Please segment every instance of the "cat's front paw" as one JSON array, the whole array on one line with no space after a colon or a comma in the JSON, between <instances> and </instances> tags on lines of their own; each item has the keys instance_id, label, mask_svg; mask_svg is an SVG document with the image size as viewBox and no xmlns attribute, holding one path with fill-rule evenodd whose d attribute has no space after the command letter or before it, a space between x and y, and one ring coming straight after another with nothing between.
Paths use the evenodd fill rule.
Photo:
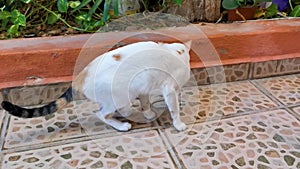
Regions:
<instances>
[{"instance_id":1,"label":"cat's front paw","mask_svg":"<svg viewBox=\"0 0 300 169\"><path fill-rule=\"evenodd\" d=\"M186 129L186 124L185 124L182 122L176 122L178 123L173 123L173 126L177 129L175 130L182 131Z\"/></svg>"},{"instance_id":2,"label":"cat's front paw","mask_svg":"<svg viewBox=\"0 0 300 169\"><path fill-rule=\"evenodd\" d=\"M132 125L130 123L126 122L122 123L120 126L116 127L117 130L122 131L127 131L131 129Z\"/></svg>"}]
</instances>

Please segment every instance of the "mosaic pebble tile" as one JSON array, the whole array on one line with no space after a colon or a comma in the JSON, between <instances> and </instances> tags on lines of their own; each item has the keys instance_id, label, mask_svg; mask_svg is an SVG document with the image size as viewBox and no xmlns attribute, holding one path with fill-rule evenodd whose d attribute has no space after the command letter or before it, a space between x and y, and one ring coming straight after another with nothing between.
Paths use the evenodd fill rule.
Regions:
<instances>
[{"instance_id":1,"label":"mosaic pebble tile","mask_svg":"<svg viewBox=\"0 0 300 169\"><path fill-rule=\"evenodd\" d=\"M269 92L277 99L282 103L285 105L289 105L300 104L300 75L298 74L299 75L284 76L269 78L259 80L255 80L255 82L262 86L264 88Z\"/></svg>"},{"instance_id":2,"label":"mosaic pebble tile","mask_svg":"<svg viewBox=\"0 0 300 169\"><path fill-rule=\"evenodd\" d=\"M195 168L256 168L260 169L273 168L300 168L300 122L284 110L276 110L274 111L265 112L221 120L212 122L200 123L190 126L190 130L186 130L185 132L178 132L172 128L167 129L164 131L176 151L178 156L182 161L186 168L190 169Z\"/></svg>"},{"instance_id":3,"label":"mosaic pebble tile","mask_svg":"<svg viewBox=\"0 0 300 169\"><path fill-rule=\"evenodd\" d=\"M3 121L6 114L4 110L0 110L0 134L2 131L2 126L4 125Z\"/></svg>"},{"instance_id":4,"label":"mosaic pebble tile","mask_svg":"<svg viewBox=\"0 0 300 169\"><path fill-rule=\"evenodd\" d=\"M249 66L248 62L247 64L228 65L222 66L218 66L198 69L192 69L192 73L198 85L201 85L219 83L230 82L235 81L244 80L248 79Z\"/></svg>"},{"instance_id":5,"label":"mosaic pebble tile","mask_svg":"<svg viewBox=\"0 0 300 169\"><path fill-rule=\"evenodd\" d=\"M57 98L65 92L70 85L70 83L62 83L58 84L54 84L41 86L25 86L21 88L11 88L6 90L5 92L9 100L15 104L23 106L30 106L44 104L52 101Z\"/></svg>"},{"instance_id":6,"label":"mosaic pebble tile","mask_svg":"<svg viewBox=\"0 0 300 169\"><path fill-rule=\"evenodd\" d=\"M260 62L254 63L253 69L253 73L252 78L263 78L278 75L294 73L299 73L300 71L300 58L293 58L289 59L286 59L270 61Z\"/></svg>"},{"instance_id":7,"label":"mosaic pebble tile","mask_svg":"<svg viewBox=\"0 0 300 169\"><path fill-rule=\"evenodd\" d=\"M277 69L278 61L276 60L274 61L269 61L253 63L254 64L253 67L253 71L252 78L260 78L272 76L277 74Z\"/></svg>"},{"instance_id":8,"label":"mosaic pebble tile","mask_svg":"<svg viewBox=\"0 0 300 169\"><path fill-rule=\"evenodd\" d=\"M238 113L256 111L263 110L267 110L276 107L276 104L254 87L250 82L246 81L242 81L238 82L235 82L223 84L216 84L191 88L184 88L182 93L181 104L181 118L185 123L190 124L208 118L220 118L225 115L229 115ZM170 117L168 112L162 114L162 115L159 119L160 124L170 124Z\"/></svg>"},{"instance_id":9,"label":"mosaic pebble tile","mask_svg":"<svg viewBox=\"0 0 300 169\"><path fill-rule=\"evenodd\" d=\"M282 74L291 73L295 73L300 72L300 58L290 58L292 59L288 59L280 60L278 64L278 68L277 72Z\"/></svg>"},{"instance_id":10,"label":"mosaic pebble tile","mask_svg":"<svg viewBox=\"0 0 300 169\"><path fill-rule=\"evenodd\" d=\"M230 82L235 81L244 80L248 79L249 66L248 62L247 64L238 64L234 65L218 66L206 68L209 75L209 80L211 84L218 83Z\"/></svg>"},{"instance_id":11,"label":"mosaic pebble tile","mask_svg":"<svg viewBox=\"0 0 300 169\"><path fill-rule=\"evenodd\" d=\"M297 113L300 118L300 107L294 107L292 110Z\"/></svg>"},{"instance_id":12,"label":"mosaic pebble tile","mask_svg":"<svg viewBox=\"0 0 300 169\"><path fill-rule=\"evenodd\" d=\"M172 161L164 147L163 143L157 131L151 130L149 131L131 134L125 134L120 136L89 141L53 147L46 148L11 154L6 154L2 160L2 168L18 169L19 168L25 169L36 168L71 169L76 168L80 169L87 168L103 168L140 169L159 168L174 169L175 167Z\"/></svg>"},{"instance_id":13,"label":"mosaic pebble tile","mask_svg":"<svg viewBox=\"0 0 300 169\"><path fill-rule=\"evenodd\" d=\"M192 75L194 75L194 79L196 80L197 84L198 85L202 85L209 84L209 77L207 72L205 68L198 68L196 69L191 69Z\"/></svg>"},{"instance_id":14,"label":"mosaic pebble tile","mask_svg":"<svg viewBox=\"0 0 300 169\"><path fill-rule=\"evenodd\" d=\"M93 112L99 109L99 107L97 104L84 100L80 100L74 102L60 111L54 114L43 117L36 118L32 119L23 119L10 116L11 117L8 129L8 133L6 137L4 147L9 148L29 145L62 140L78 137L94 135L97 134L118 132L113 129L99 120ZM133 129L147 127L154 125L153 123L133 123Z\"/></svg>"}]
</instances>

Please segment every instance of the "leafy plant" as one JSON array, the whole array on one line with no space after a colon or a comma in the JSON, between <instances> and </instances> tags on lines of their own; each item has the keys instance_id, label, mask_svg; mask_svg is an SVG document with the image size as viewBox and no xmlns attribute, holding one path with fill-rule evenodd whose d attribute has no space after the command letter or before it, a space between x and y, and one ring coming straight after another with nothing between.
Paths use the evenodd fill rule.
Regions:
<instances>
[{"instance_id":1,"label":"leafy plant","mask_svg":"<svg viewBox=\"0 0 300 169\"><path fill-rule=\"evenodd\" d=\"M296 5L298 6L295 6L290 14L290 16L295 17L300 17L300 5Z\"/></svg>"},{"instance_id":2,"label":"leafy plant","mask_svg":"<svg viewBox=\"0 0 300 169\"><path fill-rule=\"evenodd\" d=\"M120 15L119 7L124 0L1 0L0 3L0 39L4 36L13 37L18 37L21 30L40 30L44 31L50 25L56 28L60 28L63 25L77 32L94 32L98 30L98 28L104 25L111 19ZM159 3L168 4L166 3L182 4L182 0L161 0L156 2ZM136 1L147 5L152 0L138 0ZM33 31L37 33L41 31ZM61 25L58 27L54 25Z\"/></svg>"},{"instance_id":3,"label":"leafy plant","mask_svg":"<svg viewBox=\"0 0 300 169\"><path fill-rule=\"evenodd\" d=\"M292 10L290 14L290 16L295 17L300 17L300 0L291 0L293 1L288 1L290 2L291 10Z\"/></svg>"},{"instance_id":4,"label":"leafy plant","mask_svg":"<svg viewBox=\"0 0 300 169\"><path fill-rule=\"evenodd\" d=\"M266 9L265 16L263 17L268 18L284 17L288 16L295 17L300 17L300 0L288 0L290 1L284 0L273 0L272 5L271 5ZM290 14L287 14L288 13Z\"/></svg>"},{"instance_id":5,"label":"leafy plant","mask_svg":"<svg viewBox=\"0 0 300 169\"><path fill-rule=\"evenodd\" d=\"M223 0L222 3L223 8L228 9L228 10L231 9L235 9L242 6L254 6L259 4L263 2L270 2L273 0Z\"/></svg>"},{"instance_id":6,"label":"leafy plant","mask_svg":"<svg viewBox=\"0 0 300 169\"><path fill-rule=\"evenodd\" d=\"M25 15L24 15L16 9L14 9L10 11L10 9L8 5L11 5L13 2L13 0L11 0L4 4L2 8L0 8L0 14L1 28L0 30L4 30L6 29L8 30L6 30L9 36L9 37L18 36L19 34L19 28L21 27L25 27L26 25L26 19ZM7 29L7 26L8 27L10 28Z\"/></svg>"}]
</instances>

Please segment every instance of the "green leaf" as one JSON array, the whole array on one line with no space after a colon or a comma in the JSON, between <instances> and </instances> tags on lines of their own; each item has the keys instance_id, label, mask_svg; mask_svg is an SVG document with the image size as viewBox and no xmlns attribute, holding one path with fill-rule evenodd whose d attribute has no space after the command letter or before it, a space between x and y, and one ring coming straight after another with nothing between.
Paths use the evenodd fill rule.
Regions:
<instances>
[{"instance_id":1,"label":"green leaf","mask_svg":"<svg viewBox=\"0 0 300 169\"><path fill-rule=\"evenodd\" d=\"M247 0L236 0L236 2L238 5L239 6L245 6L247 4Z\"/></svg>"},{"instance_id":2,"label":"green leaf","mask_svg":"<svg viewBox=\"0 0 300 169\"><path fill-rule=\"evenodd\" d=\"M31 0L21 0L22 2L27 4L33 1Z\"/></svg>"},{"instance_id":3,"label":"green leaf","mask_svg":"<svg viewBox=\"0 0 300 169\"><path fill-rule=\"evenodd\" d=\"M8 19L10 16L11 18L11 16L10 12L6 11L0 11L0 20Z\"/></svg>"},{"instance_id":4,"label":"green leaf","mask_svg":"<svg viewBox=\"0 0 300 169\"><path fill-rule=\"evenodd\" d=\"M90 2L92 1L90 0L83 0L80 5L76 7L76 8L72 10L72 13L80 9L84 6L85 6Z\"/></svg>"},{"instance_id":5,"label":"green leaf","mask_svg":"<svg viewBox=\"0 0 300 169\"><path fill-rule=\"evenodd\" d=\"M91 17L94 13L96 10L100 5L103 0L96 0L93 6L89 11L88 13L88 17ZM111 0L105 0L105 1L104 8L104 12L102 13L105 13L105 7L106 5L105 4L108 3L110 4Z\"/></svg>"},{"instance_id":6,"label":"green leaf","mask_svg":"<svg viewBox=\"0 0 300 169\"><path fill-rule=\"evenodd\" d=\"M235 8L239 7L239 5L236 0L223 0L222 3L223 8L228 9L237 9Z\"/></svg>"},{"instance_id":7,"label":"green leaf","mask_svg":"<svg viewBox=\"0 0 300 169\"><path fill-rule=\"evenodd\" d=\"M118 0L113 0L114 14L116 16L120 15L119 14L119 4Z\"/></svg>"},{"instance_id":8,"label":"green leaf","mask_svg":"<svg viewBox=\"0 0 300 169\"><path fill-rule=\"evenodd\" d=\"M101 20L99 21L94 21L92 26L95 28L95 27L99 27L104 25L104 24Z\"/></svg>"},{"instance_id":9,"label":"green leaf","mask_svg":"<svg viewBox=\"0 0 300 169\"><path fill-rule=\"evenodd\" d=\"M104 23L108 20L108 13L111 0L105 0L104 7L103 15L102 20L103 24Z\"/></svg>"},{"instance_id":10,"label":"green leaf","mask_svg":"<svg viewBox=\"0 0 300 169\"><path fill-rule=\"evenodd\" d=\"M182 0L173 0L174 3L180 5L182 4Z\"/></svg>"},{"instance_id":11,"label":"green leaf","mask_svg":"<svg viewBox=\"0 0 300 169\"><path fill-rule=\"evenodd\" d=\"M7 31L9 35L18 35L19 33L18 28L19 30L19 25L14 25L10 26L10 27Z\"/></svg>"},{"instance_id":12,"label":"green leaf","mask_svg":"<svg viewBox=\"0 0 300 169\"><path fill-rule=\"evenodd\" d=\"M299 5L300 4L300 0L292 0L292 3L296 5Z\"/></svg>"},{"instance_id":13,"label":"green leaf","mask_svg":"<svg viewBox=\"0 0 300 169\"><path fill-rule=\"evenodd\" d=\"M295 6L293 10L290 14L290 16L295 17L300 17L300 5L296 5L298 6Z\"/></svg>"},{"instance_id":14,"label":"green leaf","mask_svg":"<svg viewBox=\"0 0 300 169\"><path fill-rule=\"evenodd\" d=\"M6 3L7 6L12 6L12 5L14 2L14 0L7 0Z\"/></svg>"},{"instance_id":15,"label":"green leaf","mask_svg":"<svg viewBox=\"0 0 300 169\"><path fill-rule=\"evenodd\" d=\"M59 0L57 1L57 5L59 12L61 12L63 13L67 12L69 5L68 0Z\"/></svg>"},{"instance_id":16,"label":"green leaf","mask_svg":"<svg viewBox=\"0 0 300 169\"><path fill-rule=\"evenodd\" d=\"M265 18L271 18L277 15L278 9L277 4L274 4L274 3L269 7L268 7L266 11Z\"/></svg>"},{"instance_id":17,"label":"green leaf","mask_svg":"<svg viewBox=\"0 0 300 169\"><path fill-rule=\"evenodd\" d=\"M50 14L47 18L47 24L51 25L52 24L56 23L61 16L60 14L56 14L56 15L52 13L50 13Z\"/></svg>"},{"instance_id":18,"label":"green leaf","mask_svg":"<svg viewBox=\"0 0 300 169\"><path fill-rule=\"evenodd\" d=\"M80 21L89 21L92 19L89 17L87 17L87 13L82 13L78 15L74 18L77 20Z\"/></svg>"},{"instance_id":19,"label":"green leaf","mask_svg":"<svg viewBox=\"0 0 300 169\"><path fill-rule=\"evenodd\" d=\"M78 7L81 3L80 1L70 1L69 4L70 7L73 8L73 9Z\"/></svg>"},{"instance_id":20,"label":"green leaf","mask_svg":"<svg viewBox=\"0 0 300 169\"><path fill-rule=\"evenodd\" d=\"M24 15L17 10L16 9L12 11L11 14L11 22L16 25L25 26L26 26L26 19L25 15Z\"/></svg>"}]
</instances>

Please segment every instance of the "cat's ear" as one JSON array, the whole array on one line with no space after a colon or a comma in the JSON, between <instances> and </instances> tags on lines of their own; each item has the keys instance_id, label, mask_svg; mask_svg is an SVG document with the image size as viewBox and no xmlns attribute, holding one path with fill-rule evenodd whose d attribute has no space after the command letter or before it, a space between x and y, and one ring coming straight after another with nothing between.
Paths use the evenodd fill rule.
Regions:
<instances>
[{"instance_id":1,"label":"cat's ear","mask_svg":"<svg viewBox=\"0 0 300 169\"><path fill-rule=\"evenodd\" d=\"M193 40L190 40L184 43L184 45L190 50L191 49L192 41Z\"/></svg>"}]
</instances>

